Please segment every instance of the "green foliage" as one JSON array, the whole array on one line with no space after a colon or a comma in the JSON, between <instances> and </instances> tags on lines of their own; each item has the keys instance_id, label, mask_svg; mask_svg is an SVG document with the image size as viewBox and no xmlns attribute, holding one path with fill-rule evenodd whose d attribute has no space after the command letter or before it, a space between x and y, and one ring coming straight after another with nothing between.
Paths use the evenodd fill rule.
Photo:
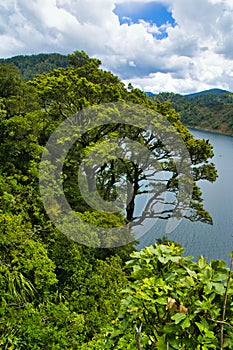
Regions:
<instances>
[{"instance_id":1,"label":"green foliage","mask_svg":"<svg viewBox=\"0 0 233 350\"><path fill-rule=\"evenodd\" d=\"M55 267L54 263L48 258L47 252L43 244L37 242L33 239L34 233L29 222L24 224L23 219L20 215L0 214L0 224L1 222L0 239L1 267L1 286L0 299L5 302L16 302L16 305L31 299L32 296L36 296L37 298L42 300L46 294L50 289L50 287L57 283L55 272L54 274Z\"/></svg>"},{"instance_id":2,"label":"green foliage","mask_svg":"<svg viewBox=\"0 0 233 350\"><path fill-rule=\"evenodd\" d=\"M79 349L83 341L83 337L82 335L84 324L84 316L71 310L68 305L68 303L50 303L42 304L35 308L32 304L26 303L23 308L15 309L12 308L1 316L0 327L0 343L1 349L15 349L19 350L30 349L47 349L52 350L75 349Z\"/></svg>"},{"instance_id":3,"label":"green foliage","mask_svg":"<svg viewBox=\"0 0 233 350\"><path fill-rule=\"evenodd\" d=\"M1 64L0 62L0 82L1 80L0 89L0 97L2 98L6 98L17 95L21 93L21 88L22 80L19 72L17 68L14 66L10 64Z\"/></svg>"},{"instance_id":4,"label":"green foliage","mask_svg":"<svg viewBox=\"0 0 233 350\"><path fill-rule=\"evenodd\" d=\"M212 261L208 264L202 255L197 262L193 262L191 258L183 255L185 249L171 242L165 245L161 244L144 248L142 251L131 254L131 259L127 264L128 268L132 268L131 282L123 292L120 311L114 325L114 329L109 337L108 342L109 349L136 349L136 330L141 324L141 341L142 349L219 349L220 339L220 327L226 287L229 271L224 261ZM233 312L232 306L233 280L229 287L224 324L225 336L225 347L229 349L233 346L232 328Z\"/></svg>"},{"instance_id":5,"label":"green foliage","mask_svg":"<svg viewBox=\"0 0 233 350\"><path fill-rule=\"evenodd\" d=\"M224 286L216 277L221 269L223 277L228 273L225 267L216 262L209 266L203 260L203 268L197 266L186 258L180 256L182 249L174 246L154 256L151 250L135 253L133 262L125 266L125 262L135 250L133 242L125 246L98 250L79 245L58 231L50 221L44 209L39 191L38 172L41 156L48 138L61 122L75 113L87 124L91 122L91 118L83 119L82 108L109 102L123 101L135 103L160 113L172 123L185 142L191 157L194 180L204 179L214 182L217 171L209 161L213 154L211 145L202 140L195 140L180 121L180 116L166 104L155 104L141 91L130 86L126 88L119 78L99 68L101 62L81 51L66 56L56 55L20 56L0 63L0 275L0 348L5 350L30 349L103 349L107 346L105 334L111 334L114 324L110 321L117 318L123 289L128 297L123 299L121 315L124 325L116 330L115 336L125 328L125 334L118 339L118 347L128 349L135 348L135 325L139 328L143 319L141 342L148 345L153 327L150 317L154 316L154 306L149 304L154 297L160 310L164 311L168 323L163 323L159 336L172 342L172 333L165 328L173 326L175 341L180 334L180 324L183 333L192 334L196 331L203 342L213 338L212 332L219 331L214 321L208 320L210 327L204 323L205 312L216 321L219 317L218 309L207 310L207 306L222 302ZM166 189L176 194L178 182L173 163L166 158L166 149L155 138L150 145L150 135L138 128L123 126L115 123L99 129L95 128L89 131L71 148L64 165L64 191L71 205L79 217L95 226L110 227L120 227L125 224L127 218L121 213L106 213L90 208L83 199L76 183L78 167L88 152L97 149L96 156L105 157L105 162L97 174L97 187L102 198L111 202L117 198L116 184L120 177L127 176L135 186L135 195L139 194L137 174L143 181L143 174L132 162L120 161L110 155L104 142L111 140L114 149L114 139L126 136L155 151L155 157L165 156L162 163L166 171L173 170L174 174ZM191 207L191 220L211 221L202 205L201 192L195 183ZM165 312L168 297L172 297L189 309L187 315L195 314L189 303L189 297L200 311L190 318L171 311ZM226 323L230 320L233 305L227 305ZM130 302L139 311L128 313L126 304ZM205 280L205 272L208 268L211 272L208 286ZM185 282L182 288L178 282L179 273ZM147 313L150 321L147 326L143 318ZM16 64L23 75L23 81L16 67L7 64ZM201 294L200 306L196 299L198 290ZM197 277L187 274L188 269L195 272ZM183 262L175 272L178 262L177 258ZM148 310L140 305L142 299ZM139 294L138 284L144 293ZM110 336L114 343L117 337ZM230 336L225 340L230 344ZM161 295L156 297L154 290Z\"/></svg>"},{"instance_id":6,"label":"green foliage","mask_svg":"<svg viewBox=\"0 0 233 350\"><path fill-rule=\"evenodd\" d=\"M70 66L75 67L81 67L87 65L89 66L92 65L97 68L101 65L101 61L95 58L91 58L83 51L75 51L74 53L67 55Z\"/></svg>"}]
</instances>

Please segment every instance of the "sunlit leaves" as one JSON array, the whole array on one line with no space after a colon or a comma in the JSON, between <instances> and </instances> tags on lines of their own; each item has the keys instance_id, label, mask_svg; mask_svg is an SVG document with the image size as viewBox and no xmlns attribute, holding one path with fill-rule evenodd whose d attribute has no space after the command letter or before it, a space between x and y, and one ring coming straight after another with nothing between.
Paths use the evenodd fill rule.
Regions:
<instances>
[{"instance_id":1,"label":"sunlit leaves","mask_svg":"<svg viewBox=\"0 0 233 350\"><path fill-rule=\"evenodd\" d=\"M135 334L135 324L142 323L142 333L148 340L145 346L149 346L149 339L157 349L165 349L169 346L175 349L219 349L219 343L221 315L229 270L223 261L212 261L209 265L204 257L200 257L197 262L191 261L189 257L183 256L183 248L173 243L168 242L167 245L161 245L146 247L141 252L133 253L128 265L133 268L132 276L133 280L124 291L124 297L121 304L121 309L115 324L115 331L123 330L118 336L110 337L109 349L123 349L123 343L128 341L128 336ZM226 323L230 323L233 316L229 298L227 302ZM226 324L225 331L228 340L232 331ZM231 281L229 295L233 294L233 286Z\"/></svg>"}]
</instances>

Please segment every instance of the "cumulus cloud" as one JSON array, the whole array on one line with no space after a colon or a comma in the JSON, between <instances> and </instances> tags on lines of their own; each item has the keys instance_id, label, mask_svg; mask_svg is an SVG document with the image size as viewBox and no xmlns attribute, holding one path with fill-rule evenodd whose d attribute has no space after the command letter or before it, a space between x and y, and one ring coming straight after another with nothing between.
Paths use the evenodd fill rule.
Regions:
<instances>
[{"instance_id":1,"label":"cumulus cloud","mask_svg":"<svg viewBox=\"0 0 233 350\"><path fill-rule=\"evenodd\" d=\"M176 22L175 27L165 23L162 29L154 23L149 23L142 19L137 23L125 23L121 24L118 17L114 12L116 4L130 3L126 0L35 0L31 2L24 0L0 0L0 39L1 43L0 56L5 57L21 54L29 54L43 52L58 52L67 54L77 50L84 50L90 55L102 59L103 67L112 71L120 77L124 82L130 82L147 91L157 92L162 91L170 91L186 93L213 87L218 87L233 90L233 44L232 40L233 32L233 0L134 0L134 6L138 5L143 9L143 4L154 2L166 5ZM166 32L166 37L158 39L156 35L162 30Z\"/></svg>"}]
</instances>

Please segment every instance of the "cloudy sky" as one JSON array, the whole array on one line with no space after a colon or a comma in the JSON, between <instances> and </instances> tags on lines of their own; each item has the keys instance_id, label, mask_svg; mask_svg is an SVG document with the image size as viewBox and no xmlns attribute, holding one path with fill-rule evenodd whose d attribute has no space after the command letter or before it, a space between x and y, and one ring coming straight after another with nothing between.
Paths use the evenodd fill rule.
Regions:
<instances>
[{"instance_id":1,"label":"cloudy sky","mask_svg":"<svg viewBox=\"0 0 233 350\"><path fill-rule=\"evenodd\" d=\"M233 91L233 0L82 0L0 0L0 57L9 57L22 54L34 54L44 52L57 52L65 54L78 50L84 50L90 55L101 59L104 68L110 70L121 78L126 83L131 82L135 86L147 91L155 92L168 91L183 93L188 93L216 87Z\"/></svg>"}]
</instances>

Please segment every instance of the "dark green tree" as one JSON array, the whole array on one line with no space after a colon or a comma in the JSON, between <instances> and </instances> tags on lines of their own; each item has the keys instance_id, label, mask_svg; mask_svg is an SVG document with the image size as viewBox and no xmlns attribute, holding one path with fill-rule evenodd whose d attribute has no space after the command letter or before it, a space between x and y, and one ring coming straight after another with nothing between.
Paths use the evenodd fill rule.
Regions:
<instances>
[{"instance_id":1,"label":"dark green tree","mask_svg":"<svg viewBox=\"0 0 233 350\"><path fill-rule=\"evenodd\" d=\"M74 53L70 54L68 54L68 59L70 66L75 67L81 67L87 65L92 65L96 67L97 68L101 65L101 61L100 60L95 58L91 58L83 51L75 51Z\"/></svg>"},{"instance_id":2,"label":"dark green tree","mask_svg":"<svg viewBox=\"0 0 233 350\"><path fill-rule=\"evenodd\" d=\"M21 90L22 80L21 76L18 70L14 65L8 64L0 64L0 97L5 98L7 98L11 96L15 96L21 94Z\"/></svg>"}]
</instances>

